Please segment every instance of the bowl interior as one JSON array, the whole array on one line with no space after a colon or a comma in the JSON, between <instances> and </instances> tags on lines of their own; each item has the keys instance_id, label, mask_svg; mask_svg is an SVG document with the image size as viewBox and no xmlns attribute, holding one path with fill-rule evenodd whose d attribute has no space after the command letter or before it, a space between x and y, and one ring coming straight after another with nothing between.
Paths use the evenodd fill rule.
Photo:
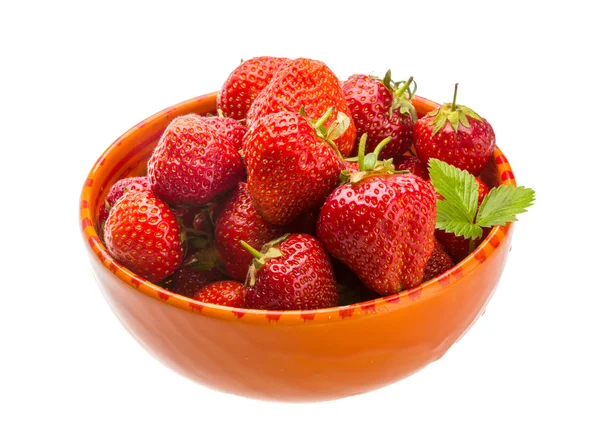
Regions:
<instances>
[{"instance_id":1,"label":"bowl interior","mask_svg":"<svg viewBox=\"0 0 600 442\"><path fill-rule=\"evenodd\" d=\"M80 217L82 234L93 255L92 259L99 259L115 276L144 294L164 303L196 313L229 320L235 319L253 322L278 321L285 323L304 323L308 318L312 321L344 319L355 310L355 306L345 306L309 311L271 311L231 308L199 302L168 291L139 277L115 261L107 252L99 238L98 219L99 208L113 183L124 177L145 175L146 164L164 130L173 118L190 113L207 114L216 112L216 92L188 100L157 113L136 125L112 143L94 164L83 186L80 203ZM415 298L425 293L436 294L450 283L448 278L451 274L454 282L457 278L467 277L488 254L493 253L499 243L504 240L509 226L495 227L474 252L448 272L417 287L395 294L357 304L364 311L386 310L396 305L401 297ZM492 159L482 173L482 179L490 186L501 184L516 184L510 165L500 149L496 148ZM435 102L416 96L412 100L419 117L438 106Z\"/></svg>"}]
</instances>

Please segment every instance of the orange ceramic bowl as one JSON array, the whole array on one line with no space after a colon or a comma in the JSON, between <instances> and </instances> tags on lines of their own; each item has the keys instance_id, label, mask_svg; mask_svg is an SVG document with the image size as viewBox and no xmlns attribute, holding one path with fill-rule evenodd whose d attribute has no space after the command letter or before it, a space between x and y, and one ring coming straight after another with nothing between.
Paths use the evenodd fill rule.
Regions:
<instances>
[{"instance_id":1,"label":"orange ceramic bowl","mask_svg":"<svg viewBox=\"0 0 600 442\"><path fill-rule=\"evenodd\" d=\"M138 124L115 141L94 164L83 186L80 203L80 217L82 233L97 282L111 308L128 331L156 358L182 375L212 389L247 397L275 401L316 401L331 400L374 390L404 378L438 359L457 341L482 313L498 282L504 267L509 249L513 226L495 227L477 249L458 265L439 277L411 290L354 305L310 311L265 311L230 308L202 303L170 292L144 280L113 260L100 241L97 226L97 214L110 186L120 178L145 174L147 160L166 126L174 117L192 112L201 114L216 111L216 92L189 100L164 110ZM508 183L516 185L510 166L502 152L496 147L493 160L484 172L488 184ZM420 116L437 104L416 96L413 101Z\"/></svg>"}]
</instances>

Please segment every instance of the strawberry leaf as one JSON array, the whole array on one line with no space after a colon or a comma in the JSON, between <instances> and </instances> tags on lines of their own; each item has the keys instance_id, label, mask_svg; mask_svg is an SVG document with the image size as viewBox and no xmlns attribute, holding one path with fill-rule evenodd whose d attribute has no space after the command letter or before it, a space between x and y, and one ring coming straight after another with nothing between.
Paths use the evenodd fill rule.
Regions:
<instances>
[{"instance_id":1,"label":"strawberry leaf","mask_svg":"<svg viewBox=\"0 0 600 442\"><path fill-rule=\"evenodd\" d=\"M462 215L458 209L445 200L438 200L436 203L436 210L437 214L436 219L436 228L442 230L453 233L458 236L462 236L468 239L476 239L482 235L482 228L479 226L472 223L472 221L462 218Z\"/></svg>"},{"instance_id":2,"label":"strawberry leaf","mask_svg":"<svg viewBox=\"0 0 600 442\"><path fill-rule=\"evenodd\" d=\"M382 81L386 88L390 89L391 87L391 70L388 69Z\"/></svg>"},{"instance_id":3,"label":"strawberry leaf","mask_svg":"<svg viewBox=\"0 0 600 442\"><path fill-rule=\"evenodd\" d=\"M482 119L476 112L469 108L465 106L460 105L456 107L458 109L466 115L479 121L482 121Z\"/></svg>"},{"instance_id":4,"label":"strawberry leaf","mask_svg":"<svg viewBox=\"0 0 600 442\"><path fill-rule=\"evenodd\" d=\"M458 129L459 121L460 115L459 117L459 112L450 112L448 115L448 120L451 124L454 130L457 131Z\"/></svg>"},{"instance_id":5,"label":"strawberry leaf","mask_svg":"<svg viewBox=\"0 0 600 442\"><path fill-rule=\"evenodd\" d=\"M333 141L335 140L344 134L348 128L350 124L350 119L347 115L342 112L338 112L336 119L330 126L327 131L326 138Z\"/></svg>"},{"instance_id":6,"label":"strawberry leaf","mask_svg":"<svg viewBox=\"0 0 600 442\"><path fill-rule=\"evenodd\" d=\"M415 122L416 122L418 118L414 107L410 101L406 100L402 100L401 103L399 112L404 115L410 115L414 123Z\"/></svg>"},{"instance_id":7,"label":"strawberry leaf","mask_svg":"<svg viewBox=\"0 0 600 442\"><path fill-rule=\"evenodd\" d=\"M479 226L488 227L499 225L503 226L508 222L512 222L517 220L516 215L522 213L526 212L528 207L530 207L535 199L535 194L534 190L523 186L515 187L511 185L503 185L492 188L489 193L484 199L477 214L476 222Z\"/></svg>"},{"instance_id":8,"label":"strawberry leaf","mask_svg":"<svg viewBox=\"0 0 600 442\"><path fill-rule=\"evenodd\" d=\"M432 135L435 135L437 132L443 128L447 121L447 115L443 113L439 113L432 122L433 123L435 124L433 129L432 131Z\"/></svg>"},{"instance_id":9,"label":"strawberry leaf","mask_svg":"<svg viewBox=\"0 0 600 442\"><path fill-rule=\"evenodd\" d=\"M474 176L468 172L432 157L429 161L429 170L432 184L448 205L453 206L455 210L453 220L473 223L477 212L478 198L478 184Z\"/></svg>"},{"instance_id":10,"label":"strawberry leaf","mask_svg":"<svg viewBox=\"0 0 600 442\"><path fill-rule=\"evenodd\" d=\"M482 236L483 228L506 224L517 220L516 215L525 212L535 199L535 192L529 188L504 185L493 187L485 197L478 209L478 184L474 176L468 172L455 167L438 159L433 158L428 161L431 181L437 192L444 199L438 199L436 203L436 228L469 239L476 239Z\"/></svg>"}]
</instances>

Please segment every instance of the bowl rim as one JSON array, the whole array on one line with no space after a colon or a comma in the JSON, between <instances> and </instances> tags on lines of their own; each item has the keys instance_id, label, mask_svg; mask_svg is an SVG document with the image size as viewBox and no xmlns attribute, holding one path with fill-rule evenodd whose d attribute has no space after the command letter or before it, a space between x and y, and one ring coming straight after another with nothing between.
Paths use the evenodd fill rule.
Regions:
<instances>
[{"instance_id":1,"label":"bowl rim","mask_svg":"<svg viewBox=\"0 0 600 442\"><path fill-rule=\"evenodd\" d=\"M407 300L418 302L430 296L434 296L466 277L497 250L502 243L509 240L508 235L513 223L508 223L504 226L493 227L488 235L470 255L444 273L418 286L397 293L358 303L321 309L307 310L287 310L283 311L235 308L201 302L167 290L142 278L117 262L110 256L100 239L95 226L95 217L88 202L91 191L93 187L95 171L103 159L118 151L122 140L134 134L136 129L173 115L174 110L187 107L207 100L216 100L217 91L186 100L155 113L124 133L105 150L88 173L81 192L79 204L80 210L79 223L82 236L92 259L100 262L108 272L139 293L171 306L191 313L229 321L241 321L249 323L284 323L288 325L316 324L326 322L345 320L371 313L401 308L408 304L400 301ZM493 160L501 175L500 184L511 184L516 186L516 181L509 162L496 144L493 156ZM416 95L412 98L413 102L427 108L439 107L439 104L428 99Z\"/></svg>"}]
</instances>

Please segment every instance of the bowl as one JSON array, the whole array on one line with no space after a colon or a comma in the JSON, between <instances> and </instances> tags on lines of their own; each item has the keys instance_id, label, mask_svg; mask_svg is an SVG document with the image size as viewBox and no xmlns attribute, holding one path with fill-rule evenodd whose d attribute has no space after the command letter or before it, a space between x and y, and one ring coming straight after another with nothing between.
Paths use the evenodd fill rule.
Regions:
<instances>
[{"instance_id":1,"label":"bowl","mask_svg":"<svg viewBox=\"0 0 600 442\"><path fill-rule=\"evenodd\" d=\"M259 400L294 402L312 402L336 399L375 390L405 378L438 359L464 334L483 312L500 279L509 250L513 226L495 227L470 256L442 275L410 290L362 303L340 307L306 311L269 311L232 308L202 303L168 291L139 277L112 259L99 239L98 228L98 210L112 184L123 177L145 174L147 160L165 128L173 118L189 113L216 113L216 92L188 100L157 113L133 127L109 146L92 167L82 189L80 203L80 226L95 278L106 300L122 324L149 353L176 372L211 389ZM516 184L510 164L498 147L483 174L488 184ZM420 117L438 104L416 95L412 100Z\"/></svg>"}]
</instances>

